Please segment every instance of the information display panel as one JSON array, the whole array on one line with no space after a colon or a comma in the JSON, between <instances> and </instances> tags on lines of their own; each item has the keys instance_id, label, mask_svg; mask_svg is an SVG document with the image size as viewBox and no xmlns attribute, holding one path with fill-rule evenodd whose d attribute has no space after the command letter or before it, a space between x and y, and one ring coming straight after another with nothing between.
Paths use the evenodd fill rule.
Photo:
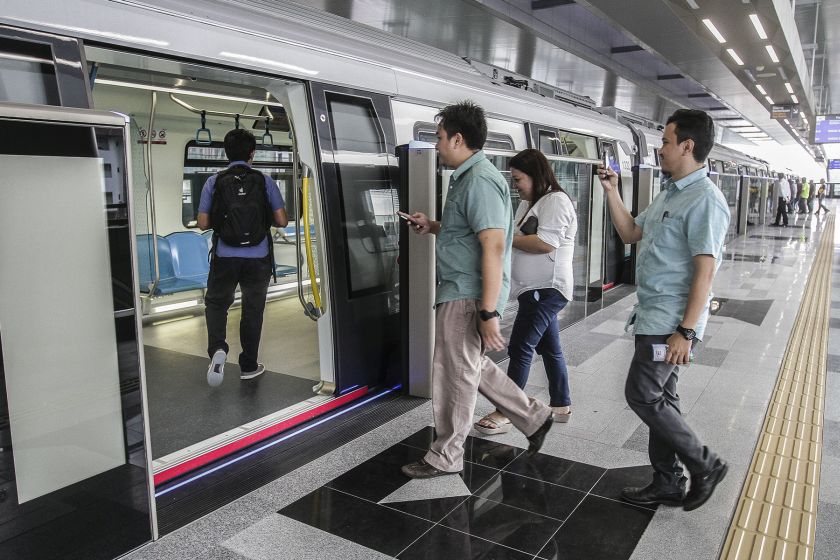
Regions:
<instances>
[{"instance_id":1,"label":"information display panel","mask_svg":"<svg viewBox=\"0 0 840 560\"><path fill-rule=\"evenodd\" d=\"M840 143L840 114L830 114L828 115L818 115L815 117L814 136L814 144Z\"/></svg>"}]
</instances>

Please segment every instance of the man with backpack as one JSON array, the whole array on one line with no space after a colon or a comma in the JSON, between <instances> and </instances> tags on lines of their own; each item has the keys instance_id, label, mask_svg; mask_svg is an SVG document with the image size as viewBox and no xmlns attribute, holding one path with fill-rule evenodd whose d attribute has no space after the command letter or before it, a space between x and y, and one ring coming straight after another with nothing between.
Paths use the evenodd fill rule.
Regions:
<instances>
[{"instance_id":1,"label":"man with backpack","mask_svg":"<svg viewBox=\"0 0 840 560\"><path fill-rule=\"evenodd\" d=\"M205 312L208 335L208 355L212 358L207 373L208 384L215 387L221 384L229 346L226 341L227 313L233 302L237 283L241 290L240 340L242 351L239 356L240 379L252 379L264 373L265 367L257 361L268 284L273 272L273 248L270 232L270 226L285 227L288 221L282 196L275 182L268 176L251 168L257 141L249 130L237 128L228 132L224 139L224 148L230 163L228 168L208 178L202 190L197 219L199 228L203 230L214 228L210 270L205 298Z\"/></svg>"}]
</instances>

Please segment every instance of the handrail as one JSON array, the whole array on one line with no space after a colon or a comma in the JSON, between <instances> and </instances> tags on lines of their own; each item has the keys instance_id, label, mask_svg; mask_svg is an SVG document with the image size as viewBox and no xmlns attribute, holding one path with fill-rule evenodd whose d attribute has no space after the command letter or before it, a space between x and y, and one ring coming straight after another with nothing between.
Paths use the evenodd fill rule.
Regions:
<instances>
[{"instance_id":1,"label":"handrail","mask_svg":"<svg viewBox=\"0 0 840 560\"><path fill-rule=\"evenodd\" d=\"M301 198L298 186L298 171L302 176L304 172L303 165L299 161L298 146L295 128L290 118L289 121L290 132L292 137L293 147L292 154L293 158L292 173L293 183L294 209L298 214L301 208ZM313 316L304 295L302 280L302 276L298 270L297 276L297 291L299 301L303 308L305 315L314 321L317 321L318 316ZM295 235L295 244L297 263L299 267L302 260L301 242L299 232L299 220L297 215L295 215L295 226L298 230Z\"/></svg>"},{"instance_id":2,"label":"handrail","mask_svg":"<svg viewBox=\"0 0 840 560\"><path fill-rule=\"evenodd\" d=\"M302 208L306 256L308 270L310 281L310 285L312 289L314 302L319 317L323 312L321 303L320 290L316 280L316 273L313 254L309 215L309 178L307 174L302 177L302 197L303 201Z\"/></svg>"},{"instance_id":3,"label":"handrail","mask_svg":"<svg viewBox=\"0 0 840 560\"><path fill-rule=\"evenodd\" d=\"M202 114L233 118L251 118L257 120L265 119L268 120L273 120L274 118L267 104L263 105L267 115L252 115L219 111L207 110L203 110L197 109L180 99L176 97L173 93L169 93L169 96L172 101L188 110L196 114Z\"/></svg>"},{"instance_id":4,"label":"handrail","mask_svg":"<svg viewBox=\"0 0 840 560\"><path fill-rule=\"evenodd\" d=\"M157 242L156 221L154 185L152 146L152 136L156 107L156 100L157 92L152 90L152 100L151 104L149 126L146 141L146 148L148 172L149 190L149 197L150 201L149 208L153 249L154 267L154 275L152 284L149 289L150 298L154 295L160 280L159 259Z\"/></svg>"}]
</instances>

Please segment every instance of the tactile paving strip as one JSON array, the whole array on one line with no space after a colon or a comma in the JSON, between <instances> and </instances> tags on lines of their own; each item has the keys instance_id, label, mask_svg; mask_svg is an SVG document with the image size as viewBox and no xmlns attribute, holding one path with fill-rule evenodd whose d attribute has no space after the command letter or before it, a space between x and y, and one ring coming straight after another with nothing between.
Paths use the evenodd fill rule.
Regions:
<instances>
[{"instance_id":1,"label":"tactile paving strip","mask_svg":"<svg viewBox=\"0 0 840 560\"><path fill-rule=\"evenodd\" d=\"M834 239L834 218L832 215L826 225L782 363L772 399L766 415L760 437L720 558L726 560L807 560L813 558L820 473L830 297L831 264Z\"/></svg>"}]
</instances>

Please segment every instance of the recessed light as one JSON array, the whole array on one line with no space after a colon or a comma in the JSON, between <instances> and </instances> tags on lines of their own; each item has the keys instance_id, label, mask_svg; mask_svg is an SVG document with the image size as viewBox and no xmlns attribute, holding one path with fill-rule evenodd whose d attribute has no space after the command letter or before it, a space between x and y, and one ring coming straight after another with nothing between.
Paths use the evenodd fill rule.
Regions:
<instances>
[{"instance_id":1,"label":"recessed light","mask_svg":"<svg viewBox=\"0 0 840 560\"><path fill-rule=\"evenodd\" d=\"M718 30L711 20L705 17L702 21L712 34L721 44L726 43L726 40Z\"/></svg>"},{"instance_id":2,"label":"recessed light","mask_svg":"<svg viewBox=\"0 0 840 560\"><path fill-rule=\"evenodd\" d=\"M789 82L785 82L785 88L787 89L788 93L793 94L794 92L794 91L790 83Z\"/></svg>"},{"instance_id":3,"label":"recessed light","mask_svg":"<svg viewBox=\"0 0 840 560\"><path fill-rule=\"evenodd\" d=\"M792 101L797 104L799 103L797 96L794 94L792 94L791 97Z\"/></svg>"},{"instance_id":4,"label":"recessed light","mask_svg":"<svg viewBox=\"0 0 840 560\"><path fill-rule=\"evenodd\" d=\"M774 102L769 96L765 96L765 98L770 105L774 104Z\"/></svg>"},{"instance_id":5,"label":"recessed light","mask_svg":"<svg viewBox=\"0 0 840 560\"><path fill-rule=\"evenodd\" d=\"M730 56L739 66L743 66L745 64L742 60L738 55L734 49L728 48L727 52Z\"/></svg>"},{"instance_id":6,"label":"recessed light","mask_svg":"<svg viewBox=\"0 0 840 560\"><path fill-rule=\"evenodd\" d=\"M699 7L696 3L695 0L686 0L687 4L693 9L698 11Z\"/></svg>"},{"instance_id":7,"label":"recessed light","mask_svg":"<svg viewBox=\"0 0 840 560\"><path fill-rule=\"evenodd\" d=\"M772 45L766 45L765 47L771 59L774 63L778 63L780 61Z\"/></svg>"},{"instance_id":8,"label":"recessed light","mask_svg":"<svg viewBox=\"0 0 840 560\"><path fill-rule=\"evenodd\" d=\"M750 14L749 17L760 39L767 39L768 37L765 31L757 14Z\"/></svg>"},{"instance_id":9,"label":"recessed light","mask_svg":"<svg viewBox=\"0 0 840 560\"><path fill-rule=\"evenodd\" d=\"M767 91L759 84L758 85L757 83L756 88L762 95L767 95Z\"/></svg>"}]
</instances>

